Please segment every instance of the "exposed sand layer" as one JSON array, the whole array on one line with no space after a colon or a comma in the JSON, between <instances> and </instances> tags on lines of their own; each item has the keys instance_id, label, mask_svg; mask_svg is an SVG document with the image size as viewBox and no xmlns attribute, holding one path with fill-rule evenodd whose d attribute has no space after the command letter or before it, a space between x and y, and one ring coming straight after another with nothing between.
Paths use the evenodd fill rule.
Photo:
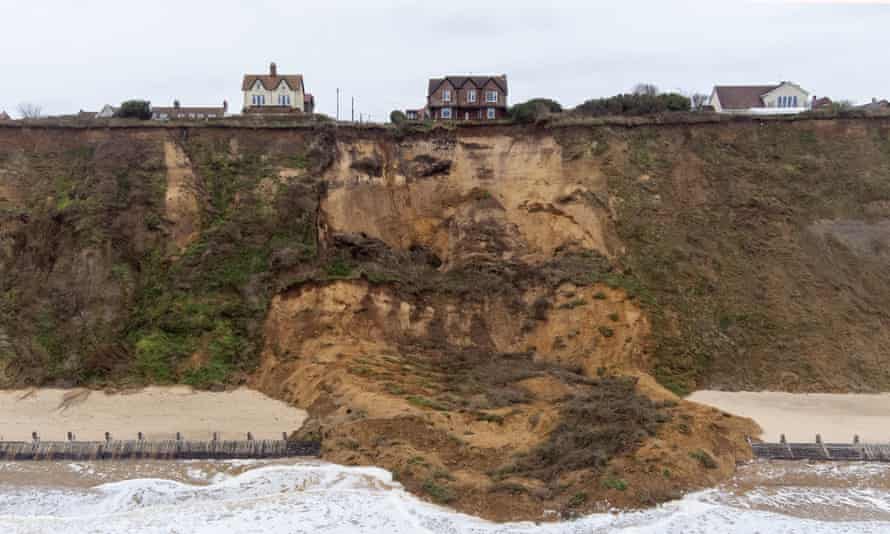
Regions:
<instances>
[{"instance_id":1,"label":"exposed sand layer","mask_svg":"<svg viewBox=\"0 0 890 534\"><path fill-rule=\"evenodd\" d=\"M74 432L78 440L102 440L107 430L117 439L135 439L139 431L149 440L170 439L179 431L185 439L210 439L213 432L218 432L220 439L244 439L249 431L258 439L275 439L300 428L307 417L306 412L246 388L225 392L194 391L190 387L156 387L116 394L86 390L41 389L0 391L0 440L29 440L34 430L45 440L63 440L68 431Z\"/></svg>"},{"instance_id":2,"label":"exposed sand layer","mask_svg":"<svg viewBox=\"0 0 890 534\"><path fill-rule=\"evenodd\" d=\"M761 426L763 433L760 437L766 441L777 441L783 432L789 441L806 442L814 441L817 433L826 441L837 442L850 442L857 433L866 442L885 443L890 441L890 394L798 394L774 392L740 392L698 391L691 395L688 400L711 406L732 414L751 418Z\"/></svg>"}]
</instances>

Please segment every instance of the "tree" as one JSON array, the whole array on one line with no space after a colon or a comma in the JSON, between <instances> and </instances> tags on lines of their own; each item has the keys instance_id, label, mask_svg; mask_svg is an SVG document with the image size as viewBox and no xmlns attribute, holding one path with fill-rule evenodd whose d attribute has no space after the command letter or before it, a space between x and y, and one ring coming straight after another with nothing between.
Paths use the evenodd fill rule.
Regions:
<instances>
[{"instance_id":1,"label":"tree","mask_svg":"<svg viewBox=\"0 0 890 534\"><path fill-rule=\"evenodd\" d=\"M709 96L705 94L699 93L693 93L690 98L691 100L691 106L692 110L700 110L707 104L709 100Z\"/></svg>"},{"instance_id":2,"label":"tree","mask_svg":"<svg viewBox=\"0 0 890 534\"><path fill-rule=\"evenodd\" d=\"M637 95L656 96L660 94L660 90L656 85L647 83L638 83L633 89L633 94Z\"/></svg>"},{"instance_id":3,"label":"tree","mask_svg":"<svg viewBox=\"0 0 890 534\"><path fill-rule=\"evenodd\" d=\"M517 104L511 107L509 111L509 115L515 122L524 123L534 122L538 119L554 113L560 113L563 109L561 105L554 100L545 98L535 98L523 103Z\"/></svg>"},{"instance_id":4,"label":"tree","mask_svg":"<svg viewBox=\"0 0 890 534\"><path fill-rule=\"evenodd\" d=\"M27 119L38 118L42 116L42 107L36 104L26 102L27 103L20 103L17 109L19 114L21 118Z\"/></svg>"},{"instance_id":5,"label":"tree","mask_svg":"<svg viewBox=\"0 0 890 534\"><path fill-rule=\"evenodd\" d=\"M122 103L120 107L115 114L115 118L133 118L143 120L148 120L152 117L150 102L143 100L130 100Z\"/></svg>"},{"instance_id":6,"label":"tree","mask_svg":"<svg viewBox=\"0 0 890 534\"><path fill-rule=\"evenodd\" d=\"M393 110L390 114L390 121L394 124L399 124L407 121L407 117L405 113L399 110Z\"/></svg>"}]
</instances>

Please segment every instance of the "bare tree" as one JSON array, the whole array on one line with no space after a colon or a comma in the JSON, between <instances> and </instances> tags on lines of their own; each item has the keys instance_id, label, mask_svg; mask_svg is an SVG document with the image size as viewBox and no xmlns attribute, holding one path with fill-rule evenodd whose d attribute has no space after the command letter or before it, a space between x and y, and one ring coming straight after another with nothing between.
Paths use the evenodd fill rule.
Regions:
<instances>
[{"instance_id":1,"label":"bare tree","mask_svg":"<svg viewBox=\"0 0 890 534\"><path fill-rule=\"evenodd\" d=\"M690 97L691 102L693 110L700 110L707 104L709 100L709 96L705 94L701 93L693 93Z\"/></svg>"},{"instance_id":2,"label":"bare tree","mask_svg":"<svg viewBox=\"0 0 890 534\"><path fill-rule=\"evenodd\" d=\"M18 105L17 109L19 114L21 118L27 119L34 118L38 118L42 116L42 107L36 104L26 102Z\"/></svg>"},{"instance_id":3,"label":"bare tree","mask_svg":"<svg viewBox=\"0 0 890 534\"><path fill-rule=\"evenodd\" d=\"M656 85L648 83L640 83L635 85L633 89L633 94L640 95L656 96L661 93L659 89Z\"/></svg>"}]
</instances>

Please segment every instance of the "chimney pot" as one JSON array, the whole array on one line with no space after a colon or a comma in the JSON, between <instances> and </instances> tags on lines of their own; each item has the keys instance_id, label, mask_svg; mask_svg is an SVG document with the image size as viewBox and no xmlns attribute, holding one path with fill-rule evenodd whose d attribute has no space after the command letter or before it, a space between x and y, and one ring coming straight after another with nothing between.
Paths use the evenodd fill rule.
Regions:
<instances>
[{"instance_id":1,"label":"chimney pot","mask_svg":"<svg viewBox=\"0 0 890 534\"><path fill-rule=\"evenodd\" d=\"M180 105L180 101L177 99L178 100L174 100L173 105L175 109L179 109L181 104Z\"/></svg>"},{"instance_id":2,"label":"chimney pot","mask_svg":"<svg viewBox=\"0 0 890 534\"><path fill-rule=\"evenodd\" d=\"M226 112L227 112L228 108L228 104L227 100L224 100L223 103L223 111Z\"/></svg>"},{"instance_id":3,"label":"chimney pot","mask_svg":"<svg viewBox=\"0 0 890 534\"><path fill-rule=\"evenodd\" d=\"M277 66L275 62L271 62L273 63L270 63L270 75L273 76L277 76Z\"/></svg>"}]
</instances>

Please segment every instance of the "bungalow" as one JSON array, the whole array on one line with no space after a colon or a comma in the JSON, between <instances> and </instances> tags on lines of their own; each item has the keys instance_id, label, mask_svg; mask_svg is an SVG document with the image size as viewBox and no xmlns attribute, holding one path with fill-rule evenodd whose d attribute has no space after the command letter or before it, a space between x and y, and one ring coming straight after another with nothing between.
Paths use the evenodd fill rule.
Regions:
<instances>
[{"instance_id":1,"label":"bungalow","mask_svg":"<svg viewBox=\"0 0 890 534\"><path fill-rule=\"evenodd\" d=\"M152 120L204 120L216 118L224 118L228 108L228 102L224 100L221 107L196 107L192 106L186 107L181 106L179 100L174 100L172 107L158 107L152 106Z\"/></svg>"},{"instance_id":2,"label":"bungalow","mask_svg":"<svg viewBox=\"0 0 890 534\"><path fill-rule=\"evenodd\" d=\"M305 91L303 76L301 74L279 75L277 71L277 66L274 62L270 64L269 74L245 74L242 83L242 90L244 98L243 107L245 113L269 113L274 114L300 112L309 113L314 112L314 97Z\"/></svg>"},{"instance_id":3,"label":"bungalow","mask_svg":"<svg viewBox=\"0 0 890 534\"><path fill-rule=\"evenodd\" d=\"M793 114L802 112L810 109L810 102L809 93L796 84L784 81L776 85L744 86L715 86L709 100L709 104L717 113L744 114Z\"/></svg>"},{"instance_id":4,"label":"bungalow","mask_svg":"<svg viewBox=\"0 0 890 534\"><path fill-rule=\"evenodd\" d=\"M508 78L504 74L495 76L448 76L430 79L428 86L427 109L432 120L491 120L507 117Z\"/></svg>"},{"instance_id":5,"label":"bungalow","mask_svg":"<svg viewBox=\"0 0 890 534\"><path fill-rule=\"evenodd\" d=\"M102 119L113 118L118 109L119 108L109 105L111 104L106 104L96 113L95 118Z\"/></svg>"},{"instance_id":6,"label":"bungalow","mask_svg":"<svg viewBox=\"0 0 890 534\"><path fill-rule=\"evenodd\" d=\"M408 120L427 120L429 117L429 111L425 108L418 109L409 109L404 112Z\"/></svg>"}]
</instances>

